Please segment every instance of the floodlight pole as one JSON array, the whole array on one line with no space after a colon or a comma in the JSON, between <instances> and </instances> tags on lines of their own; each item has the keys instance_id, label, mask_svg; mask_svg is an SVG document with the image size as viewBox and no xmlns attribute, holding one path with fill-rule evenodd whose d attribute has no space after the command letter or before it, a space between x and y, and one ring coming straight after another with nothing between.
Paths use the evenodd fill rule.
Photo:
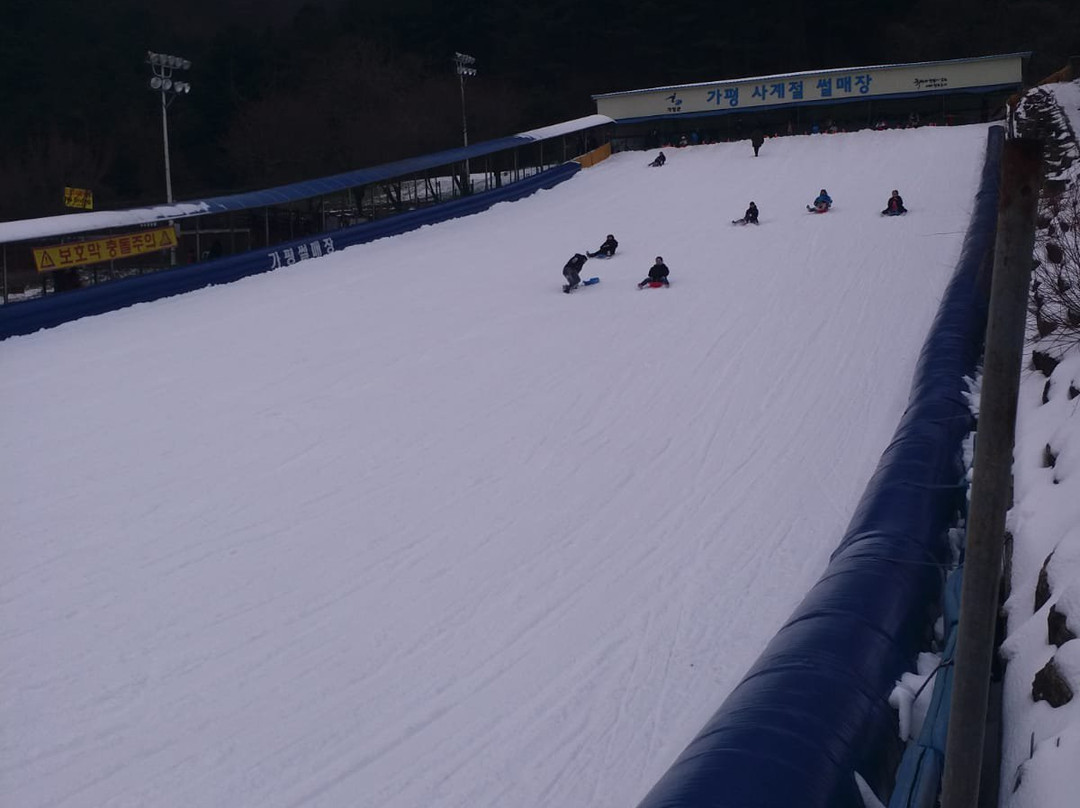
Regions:
<instances>
[{"instance_id":1,"label":"floodlight pole","mask_svg":"<svg viewBox=\"0 0 1080 808\"><path fill-rule=\"evenodd\" d=\"M168 105L165 92L161 91L161 106L163 133L166 198L167 204L173 204L173 197L171 179L170 155L167 116L167 109Z\"/></svg>"},{"instance_id":2,"label":"floodlight pole","mask_svg":"<svg viewBox=\"0 0 1080 808\"><path fill-rule=\"evenodd\" d=\"M455 67L459 80L462 111L463 133L463 147L468 148L468 140L464 82L465 76L476 76L478 71L475 67L476 59L469 55L458 52L455 52L453 59L455 63ZM465 157L465 182L463 188L463 193L468 193L471 189L471 177L469 159Z\"/></svg>"},{"instance_id":3,"label":"floodlight pole","mask_svg":"<svg viewBox=\"0 0 1080 808\"><path fill-rule=\"evenodd\" d=\"M462 110L463 128L463 144L466 149L468 146L467 120L466 113L465 96L464 87L464 75L459 72L459 80ZM468 162L468 158L466 158L466 162Z\"/></svg>"},{"instance_id":4,"label":"floodlight pole","mask_svg":"<svg viewBox=\"0 0 1080 808\"><path fill-rule=\"evenodd\" d=\"M151 67L152 75L149 86L151 90L160 91L161 99L166 195L167 204L173 204L173 198L167 116L168 105L180 94L188 94L191 89L190 83L182 81L174 81L172 77L174 70L190 70L191 62L183 57L147 51L146 61ZM170 249L170 264L176 265L176 248Z\"/></svg>"}]
</instances>

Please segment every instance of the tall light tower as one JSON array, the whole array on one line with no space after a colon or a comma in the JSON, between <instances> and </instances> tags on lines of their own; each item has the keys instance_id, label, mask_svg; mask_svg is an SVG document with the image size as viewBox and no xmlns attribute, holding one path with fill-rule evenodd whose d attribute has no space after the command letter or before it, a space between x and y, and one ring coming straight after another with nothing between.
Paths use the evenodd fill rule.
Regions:
<instances>
[{"instance_id":1,"label":"tall light tower","mask_svg":"<svg viewBox=\"0 0 1080 808\"><path fill-rule=\"evenodd\" d=\"M464 147L468 146L467 123L465 102L464 81L465 77L472 77L477 76L476 61L474 57L456 51L453 57L456 71L459 78L461 96L463 127L463 137ZM471 189L471 177L468 157L465 161L465 180L467 188L466 193Z\"/></svg>"},{"instance_id":2,"label":"tall light tower","mask_svg":"<svg viewBox=\"0 0 1080 808\"><path fill-rule=\"evenodd\" d=\"M188 82L173 80L173 71L181 70L185 71L191 69L191 62L182 57L148 51L146 61L151 66L152 76L149 83L150 90L160 92L161 99L166 189L167 203L172 204L173 200L170 163L167 116L167 108L178 95L190 93L191 86Z\"/></svg>"}]
</instances>

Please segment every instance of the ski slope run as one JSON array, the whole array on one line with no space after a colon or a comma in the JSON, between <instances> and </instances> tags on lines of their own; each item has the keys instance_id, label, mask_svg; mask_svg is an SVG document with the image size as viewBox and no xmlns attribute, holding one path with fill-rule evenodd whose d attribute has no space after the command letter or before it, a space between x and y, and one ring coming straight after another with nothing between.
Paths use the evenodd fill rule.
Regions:
<instances>
[{"instance_id":1,"label":"ski slope run","mask_svg":"<svg viewBox=\"0 0 1080 808\"><path fill-rule=\"evenodd\" d=\"M338 807L625 806L638 802L730 691L822 570L903 410L916 358L960 249L984 152L985 126L770 139L755 160L748 142L670 150L664 168L646 168L654 153L624 153L526 200L263 275L8 340L0 347L3 555L0 625L0 804L18 806ZM560 268L574 252L595 249L609 232L622 243L615 259L585 264L601 284L564 296ZM671 267L671 289L636 290L657 255ZM896 220L878 216L893 187L913 212ZM836 202L825 217L804 212L822 186ZM752 199L761 209L761 227L731 227Z\"/></svg>"}]
</instances>

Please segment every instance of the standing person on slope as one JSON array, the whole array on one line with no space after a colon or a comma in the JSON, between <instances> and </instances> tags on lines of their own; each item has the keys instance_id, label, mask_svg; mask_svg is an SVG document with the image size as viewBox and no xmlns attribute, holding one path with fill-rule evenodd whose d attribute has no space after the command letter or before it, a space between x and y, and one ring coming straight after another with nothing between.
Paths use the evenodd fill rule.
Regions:
<instances>
[{"instance_id":1,"label":"standing person on slope","mask_svg":"<svg viewBox=\"0 0 1080 808\"><path fill-rule=\"evenodd\" d=\"M669 286L668 275L669 277L669 269L664 263L662 257L658 256L654 264L650 269L647 277L637 285L641 289L653 282L657 282L661 284L665 287Z\"/></svg>"},{"instance_id":2,"label":"standing person on slope","mask_svg":"<svg viewBox=\"0 0 1080 808\"><path fill-rule=\"evenodd\" d=\"M564 266L563 274L568 283L563 288L564 293L568 293L580 284L580 273L584 264L588 259L586 255L576 253Z\"/></svg>"},{"instance_id":3,"label":"standing person on slope","mask_svg":"<svg viewBox=\"0 0 1080 808\"><path fill-rule=\"evenodd\" d=\"M751 135L751 141L755 157L757 157L760 149L764 141L764 135L761 129L755 129Z\"/></svg>"}]
</instances>

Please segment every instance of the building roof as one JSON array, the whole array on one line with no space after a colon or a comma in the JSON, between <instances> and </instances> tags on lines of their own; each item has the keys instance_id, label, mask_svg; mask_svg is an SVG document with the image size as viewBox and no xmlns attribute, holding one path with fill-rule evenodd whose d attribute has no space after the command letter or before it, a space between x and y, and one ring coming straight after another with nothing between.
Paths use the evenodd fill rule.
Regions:
<instances>
[{"instance_id":1,"label":"building roof","mask_svg":"<svg viewBox=\"0 0 1080 808\"><path fill-rule=\"evenodd\" d=\"M259 190L171 204L120 210L86 212L5 222L0 222L0 244L159 222L211 214L285 204L407 175L589 129L614 122L609 116L595 114L502 138L325 177Z\"/></svg>"},{"instance_id":2,"label":"building roof","mask_svg":"<svg viewBox=\"0 0 1080 808\"><path fill-rule=\"evenodd\" d=\"M1030 59L1031 51L1014 53L925 62L905 63L823 69L754 77L740 77L685 84L662 86L591 95L593 100L656 92L705 87L710 87L717 84L762 82L767 83L802 76L852 73L854 71L863 71L899 68L928 67L942 65L988 61L1019 57L1023 59Z\"/></svg>"}]
</instances>

